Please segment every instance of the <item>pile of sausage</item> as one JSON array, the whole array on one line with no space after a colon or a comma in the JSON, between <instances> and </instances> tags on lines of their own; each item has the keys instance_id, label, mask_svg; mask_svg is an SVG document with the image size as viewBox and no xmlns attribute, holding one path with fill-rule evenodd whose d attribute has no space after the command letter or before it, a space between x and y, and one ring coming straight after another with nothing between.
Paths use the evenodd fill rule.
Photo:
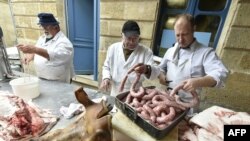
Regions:
<instances>
[{"instance_id":1,"label":"pile of sausage","mask_svg":"<svg viewBox=\"0 0 250 141\"><path fill-rule=\"evenodd\" d=\"M196 106L198 104L199 100L196 92L190 92L193 96L193 100L191 102L187 103L181 101L178 95L174 94L175 95L170 95L170 93L166 91L160 91L156 89L140 87L137 91L136 89L136 85L140 79L140 75L138 74L130 89L129 93L126 97L124 101L126 103L132 107L138 114L141 118L149 122L150 124L159 129L164 129L175 119L176 115L177 115L188 108ZM121 84L120 90L121 92L123 88L125 83L128 76L132 71L133 70L130 70L123 80ZM182 89L184 87L182 85L178 85L173 91L178 92L178 90Z\"/></svg>"},{"instance_id":2,"label":"pile of sausage","mask_svg":"<svg viewBox=\"0 0 250 141\"><path fill-rule=\"evenodd\" d=\"M133 107L140 117L147 121L154 126L160 129L164 129L165 128L175 119L176 115L177 114L186 109L185 108L185 107L175 101L175 98L170 96L167 92L159 91L155 89L152 89L140 87L140 89L135 93L131 91L130 92L127 96L125 100L125 104L126 103L132 107Z\"/></svg>"}]
</instances>

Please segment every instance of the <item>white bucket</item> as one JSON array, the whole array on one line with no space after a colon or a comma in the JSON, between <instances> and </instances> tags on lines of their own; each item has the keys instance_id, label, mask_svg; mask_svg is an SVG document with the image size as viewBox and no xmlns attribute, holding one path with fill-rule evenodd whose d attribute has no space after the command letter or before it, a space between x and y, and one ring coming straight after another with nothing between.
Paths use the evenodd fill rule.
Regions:
<instances>
[{"instance_id":1,"label":"white bucket","mask_svg":"<svg viewBox=\"0 0 250 141\"><path fill-rule=\"evenodd\" d=\"M39 84L39 79L36 77L22 77L20 78L14 79L9 82L9 83L12 87L13 93L21 98L25 99L23 100L28 100L38 97L40 95Z\"/></svg>"}]
</instances>

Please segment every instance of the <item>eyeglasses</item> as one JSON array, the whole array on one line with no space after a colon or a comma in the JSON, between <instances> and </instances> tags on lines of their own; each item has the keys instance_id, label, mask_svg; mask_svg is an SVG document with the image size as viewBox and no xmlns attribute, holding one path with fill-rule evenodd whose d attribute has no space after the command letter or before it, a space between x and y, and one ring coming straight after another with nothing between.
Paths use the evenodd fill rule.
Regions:
<instances>
[{"instance_id":1,"label":"eyeglasses","mask_svg":"<svg viewBox=\"0 0 250 141\"><path fill-rule=\"evenodd\" d=\"M123 35L123 37L125 40L126 41L138 42L139 40L139 36L132 36L126 37L128 36Z\"/></svg>"}]
</instances>

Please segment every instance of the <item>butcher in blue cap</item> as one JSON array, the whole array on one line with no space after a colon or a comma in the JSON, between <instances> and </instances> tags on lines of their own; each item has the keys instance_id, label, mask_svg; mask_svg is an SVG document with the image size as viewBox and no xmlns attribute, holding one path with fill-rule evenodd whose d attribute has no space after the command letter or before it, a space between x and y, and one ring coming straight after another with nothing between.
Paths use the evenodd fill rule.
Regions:
<instances>
[{"instance_id":1,"label":"butcher in blue cap","mask_svg":"<svg viewBox=\"0 0 250 141\"><path fill-rule=\"evenodd\" d=\"M58 25L59 23L55 18L53 15L54 14L48 13L40 13L39 15L38 13L39 20L38 24L43 25L43 26L46 25Z\"/></svg>"},{"instance_id":2,"label":"butcher in blue cap","mask_svg":"<svg viewBox=\"0 0 250 141\"><path fill-rule=\"evenodd\" d=\"M150 48L140 43L140 28L137 22L133 20L127 20L123 25L121 29L121 41L119 42L114 43L108 47L107 56L106 54L106 59L105 59L102 71L102 81L100 86L100 90L110 92L110 95L115 97L115 96L121 92L120 90L121 83L123 79L127 74L130 68L131 68L138 63L141 63L150 65L154 63L153 58L153 53L150 49ZM125 91L129 91L136 78L137 77L135 73L131 73L128 77L123 89ZM135 89L138 89L141 85L142 87L142 83L145 79L145 78L144 76L139 79ZM149 75L151 70L147 70L147 72Z\"/></svg>"},{"instance_id":3,"label":"butcher in blue cap","mask_svg":"<svg viewBox=\"0 0 250 141\"><path fill-rule=\"evenodd\" d=\"M38 13L39 22L38 23L44 32L44 34L40 37L35 45L31 45L21 44L17 45L18 49L25 54L23 60L24 64L29 64L30 61L34 60L35 69L36 69L37 76L43 79L51 80L55 80L65 82L70 82L74 74L73 63L73 56L74 52L72 43L70 41L64 34L60 29L59 23L56 19L53 14L49 13Z\"/></svg>"}]
</instances>

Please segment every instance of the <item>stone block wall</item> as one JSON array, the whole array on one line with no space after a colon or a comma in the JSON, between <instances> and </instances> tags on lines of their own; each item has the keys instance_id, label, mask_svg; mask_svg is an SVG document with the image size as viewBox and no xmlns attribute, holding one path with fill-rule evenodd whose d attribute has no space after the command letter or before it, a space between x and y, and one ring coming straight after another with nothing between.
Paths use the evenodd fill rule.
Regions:
<instances>
[{"instance_id":1,"label":"stone block wall","mask_svg":"<svg viewBox=\"0 0 250 141\"><path fill-rule=\"evenodd\" d=\"M10 3L13 15L14 21L14 23L16 27L17 37L18 43L26 43L35 44L38 38L42 33L40 28L38 24L37 26L38 21L37 14L41 12L53 13L54 15L60 23L60 25L62 29L62 31L66 31L65 28L65 23L64 8L62 4L63 2L59 0L37 0L33 1L29 0L11 0L11 3Z\"/></svg>"},{"instance_id":2,"label":"stone block wall","mask_svg":"<svg viewBox=\"0 0 250 141\"><path fill-rule=\"evenodd\" d=\"M218 105L222 105L239 111L245 111L250 112L249 102L250 96L250 45L249 47L250 41L249 39L250 35L250 19L245 17L249 17L250 13L250 1L246 0L233 0L230 8L224 28L222 32L222 35L218 44L220 50L217 50L220 57L228 68L229 68L230 72L226 85L225 89L207 89L204 91L204 95L202 95L202 102L201 109L202 109L214 104Z\"/></svg>"},{"instance_id":3,"label":"stone block wall","mask_svg":"<svg viewBox=\"0 0 250 141\"><path fill-rule=\"evenodd\" d=\"M16 43L16 37L15 28L13 24L13 20L11 15L11 11L8 3L8 0L0 0L0 7L1 11L0 18L0 25L2 29L4 37L3 38L5 42L6 47L11 47L15 45ZM5 12L2 12L3 11Z\"/></svg>"}]
</instances>

